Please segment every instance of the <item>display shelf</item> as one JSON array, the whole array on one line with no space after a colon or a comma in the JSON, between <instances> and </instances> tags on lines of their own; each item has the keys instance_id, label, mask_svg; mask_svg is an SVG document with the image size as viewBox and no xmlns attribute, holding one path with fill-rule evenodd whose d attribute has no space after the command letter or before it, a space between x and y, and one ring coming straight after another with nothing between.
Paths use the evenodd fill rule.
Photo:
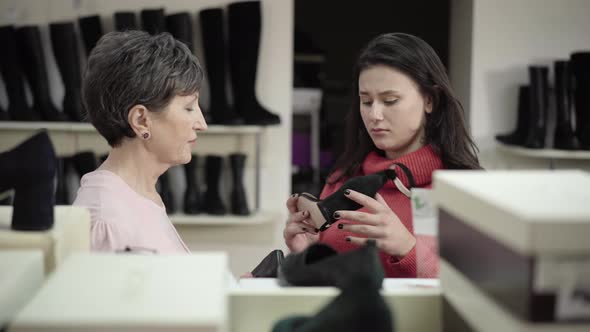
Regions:
<instances>
[{"instance_id":1,"label":"display shelf","mask_svg":"<svg viewBox=\"0 0 590 332\"><path fill-rule=\"evenodd\" d=\"M507 145L502 143L498 143L498 149L503 152L509 153L513 155L524 157L532 158L545 159L567 159L586 160L590 160L590 151L580 150L569 150L547 149L532 149L523 147Z\"/></svg>"}]
</instances>

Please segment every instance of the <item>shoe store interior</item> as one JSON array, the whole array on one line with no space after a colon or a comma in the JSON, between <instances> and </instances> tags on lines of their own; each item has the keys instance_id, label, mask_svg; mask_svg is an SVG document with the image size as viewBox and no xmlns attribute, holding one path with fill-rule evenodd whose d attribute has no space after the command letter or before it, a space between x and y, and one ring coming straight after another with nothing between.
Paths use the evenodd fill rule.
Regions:
<instances>
[{"instance_id":1,"label":"shoe store interior","mask_svg":"<svg viewBox=\"0 0 590 332\"><path fill-rule=\"evenodd\" d=\"M392 331L590 331L590 0L373 0L355 1L271 0L0 0L0 331L224 331L241 332Z\"/></svg>"}]
</instances>

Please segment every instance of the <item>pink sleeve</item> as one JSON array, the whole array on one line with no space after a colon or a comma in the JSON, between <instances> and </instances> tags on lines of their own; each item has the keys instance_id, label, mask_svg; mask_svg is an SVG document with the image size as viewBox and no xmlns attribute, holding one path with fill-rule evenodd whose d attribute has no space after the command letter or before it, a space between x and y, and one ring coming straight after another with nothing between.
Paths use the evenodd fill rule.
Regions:
<instances>
[{"instance_id":1,"label":"pink sleeve","mask_svg":"<svg viewBox=\"0 0 590 332\"><path fill-rule=\"evenodd\" d=\"M113 251L122 249L121 244L111 226L109 223L99 219L93 222L91 228L91 251Z\"/></svg>"},{"instance_id":2,"label":"pink sleeve","mask_svg":"<svg viewBox=\"0 0 590 332\"><path fill-rule=\"evenodd\" d=\"M390 256L385 265L384 266L387 277L410 278L438 278L438 258L437 241L436 237L416 236L416 244L412 250L401 260Z\"/></svg>"}]
</instances>

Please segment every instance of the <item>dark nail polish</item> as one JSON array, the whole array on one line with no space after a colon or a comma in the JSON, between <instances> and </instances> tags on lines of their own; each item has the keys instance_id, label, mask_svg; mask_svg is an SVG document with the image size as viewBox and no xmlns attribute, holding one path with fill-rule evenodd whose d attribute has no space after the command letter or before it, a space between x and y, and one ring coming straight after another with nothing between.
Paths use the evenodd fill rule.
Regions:
<instances>
[{"instance_id":1,"label":"dark nail polish","mask_svg":"<svg viewBox=\"0 0 590 332\"><path fill-rule=\"evenodd\" d=\"M315 228L314 230L317 234L320 230L318 228Z\"/></svg>"},{"instance_id":2,"label":"dark nail polish","mask_svg":"<svg viewBox=\"0 0 590 332\"><path fill-rule=\"evenodd\" d=\"M344 192L345 195L349 195L350 194L350 190L348 189L347 188Z\"/></svg>"},{"instance_id":3,"label":"dark nail polish","mask_svg":"<svg viewBox=\"0 0 590 332\"><path fill-rule=\"evenodd\" d=\"M336 219L339 219L340 217L340 216L339 212L334 212L333 216L335 220Z\"/></svg>"},{"instance_id":4,"label":"dark nail polish","mask_svg":"<svg viewBox=\"0 0 590 332\"><path fill-rule=\"evenodd\" d=\"M347 237L345 238L346 242L350 242L351 241L350 237Z\"/></svg>"},{"instance_id":5,"label":"dark nail polish","mask_svg":"<svg viewBox=\"0 0 590 332\"><path fill-rule=\"evenodd\" d=\"M343 229L343 224L338 224L338 229Z\"/></svg>"},{"instance_id":6,"label":"dark nail polish","mask_svg":"<svg viewBox=\"0 0 590 332\"><path fill-rule=\"evenodd\" d=\"M306 228L302 228L303 231L307 231L307 229Z\"/></svg>"}]
</instances>

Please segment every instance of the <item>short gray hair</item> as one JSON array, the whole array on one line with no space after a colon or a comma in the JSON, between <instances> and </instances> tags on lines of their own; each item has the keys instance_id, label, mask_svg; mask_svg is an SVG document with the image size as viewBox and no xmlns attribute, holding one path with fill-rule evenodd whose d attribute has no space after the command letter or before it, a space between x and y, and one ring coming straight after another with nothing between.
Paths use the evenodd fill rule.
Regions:
<instances>
[{"instance_id":1,"label":"short gray hair","mask_svg":"<svg viewBox=\"0 0 590 332\"><path fill-rule=\"evenodd\" d=\"M136 137L128 122L128 112L135 105L143 105L151 111L157 112L163 110L176 95L185 96L195 94L200 90L204 73L198 61L185 44L175 39L168 33L153 35L140 31L110 32L101 38L89 56L86 70L84 75L82 91L84 106L88 113L91 122L112 148L120 145L124 137Z\"/></svg>"}]
</instances>

